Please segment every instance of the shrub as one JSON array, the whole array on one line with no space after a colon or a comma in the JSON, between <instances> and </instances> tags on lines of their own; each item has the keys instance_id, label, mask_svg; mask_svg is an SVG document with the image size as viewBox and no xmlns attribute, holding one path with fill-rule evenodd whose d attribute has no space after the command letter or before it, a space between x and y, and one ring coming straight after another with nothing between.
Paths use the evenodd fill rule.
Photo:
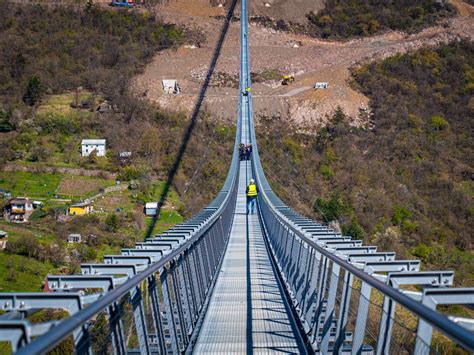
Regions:
<instances>
[{"instance_id":1,"label":"shrub","mask_svg":"<svg viewBox=\"0 0 474 355\"><path fill-rule=\"evenodd\" d=\"M329 179L333 177L334 175L334 171L328 166L324 164L320 166L319 170L321 174L322 174L325 179Z\"/></svg>"},{"instance_id":2,"label":"shrub","mask_svg":"<svg viewBox=\"0 0 474 355\"><path fill-rule=\"evenodd\" d=\"M341 229L342 229L342 231L343 235L347 235L352 237L356 239L362 240L364 237L364 231L355 218L351 218L351 223L348 225L343 225Z\"/></svg>"},{"instance_id":3,"label":"shrub","mask_svg":"<svg viewBox=\"0 0 474 355\"><path fill-rule=\"evenodd\" d=\"M117 178L122 181L126 181L137 180L141 178L144 174L144 172L140 169L130 166L126 166L120 173Z\"/></svg>"},{"instance_id":4,"label":"shrub","mask_svg":"<svg viewBox=\"0 0 474 355\"><path fill-rule=\"evenodd\" d=\"M119 229L120 225L120 221L117 215L113 213L109 214L108 214L105 220L106 231L115 232Z\"/></svg>"},{"instance_id":5,"label":"shrub","mask_svg":"<svg viewBox=\"0 0 474 355\"><path fill-rule=\"evenodd\" d=\"M341 196L338 194L333 194L331 198L327 200L320 198L317 199L314 205L314 210L322 216L323 220L327 223L336 220L343 215L343 213L347 211L347 209L342 200Z\"/></svg>"},{"instance_id":6,"label":"shrub","mask_svg":"<svg viewBox=\"0 0 474 355\"><path fill-rule=\"evenodd\" d=\"M30 215L29 220L32 221L37 220L46 217L48 214L48 212L42 209L37 209Z\"/></svg>"},{"instance_id":7,"label":"shrub","mask_svg":"<svg viewBox=\"0 0 474 355\"><path fill-rule=\"evenodd\" d=\"M0 109L0 132L8 132L13 130L16 128L14 123L12 121L12 112L10 111L5 111Z\"/></svg>"},{"instance_id":8,"label":"shrub","mask_svg":"<svg viewBox=\"0 0 474 355\"><path fill-rule=\"evenodd\" d=\"M395 225L399 225L409 218L411 217L411 212L406 208L395 205L394 208L394 212L392 217L392 221Z\"/></svg>"},{"instance_id":9,"label":"shrub","mask_svg":"<svg viewBox=\"0 0 474 355\"><path fill-rule=\"evenodd\" d=\"M418 246L412 249L412 254L416 256L423 260L426 260L430 254L432 250L432 249L425 244L424 243L420 243Z\"/></svg>"},{"instance_id":10,"label":"shrub","mask_svg":"<svg viewBox=\"0 0 474 355\"><path fill-rule=\"evenodd\" d=\"M431 128L436 131L441 131L445 129L449 126L449 124L443 117L439 115L434 115L436 116L432 116L431 121Z\"/></svg>"}]
</instances>

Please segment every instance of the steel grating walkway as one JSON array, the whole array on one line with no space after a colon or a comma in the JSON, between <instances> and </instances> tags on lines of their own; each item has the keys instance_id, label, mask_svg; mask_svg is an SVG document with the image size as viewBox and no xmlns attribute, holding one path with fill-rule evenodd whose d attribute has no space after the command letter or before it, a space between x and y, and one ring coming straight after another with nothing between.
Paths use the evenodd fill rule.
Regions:
<instances>
[{"instance_id":1,"label":"steel grating walkway","mask_svg":"<svg viewBox=\"0 0 474 355\"><path fill-rule=\"evenodd\" d=\"M279 351L287 353L299 353L301 348L301 342L290 316L281 290L278 283L266 248L257 214L247 216L245 190L249 178L250 162L241 162L237 202L235 215L228 246L218 278L193 353L266 353Z\"/></svg>"}]
</instances>

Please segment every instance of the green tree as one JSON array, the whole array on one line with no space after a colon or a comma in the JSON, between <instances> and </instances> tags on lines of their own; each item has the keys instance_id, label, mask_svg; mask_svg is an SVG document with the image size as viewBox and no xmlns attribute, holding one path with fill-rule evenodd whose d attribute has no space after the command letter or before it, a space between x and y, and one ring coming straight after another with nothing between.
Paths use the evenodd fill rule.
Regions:
<instances>
[{"instance_id":1,"label":"green tree","mask_svg":"<svg viewBox=\"0 0 474 355\"><path fill-rule=\"evenodd\" d=\"M320 198L317 199L314 205L315 212L319 213L323 219L327 223L336 220L344 214L347 209L342 200L342 197L337 193L332 195L330 199L327 200Z\"/></svg>"},{"instance_id":2,"label":"green tree","mask_svg":"<svg viewBox=\"0 0 474 355\"><path fill-rule=\"evenodd\" d=\"M113 213L110 213L112 214L107 215L105 222L106 228L107 231L111 232L115 232L119 229L120 225L120 223L119 219L117 215Z\"/></svg>"},{"instance_id":3,"label":"green tree","mask_svg":"<svg viewBox=\"0 0 474 355\"><path fill-rule=\"evenodd\" d=\"M351 224L342 226L342 231L343 235L347 235L352 237L356 239L362 240L364 236L364 231L360 225L359 224L356 218L352 218L350 223Z\"/></svg>"},{"instance_id":4,"label":"green tree","mask_svg":"<svg viewBox=\"0 0 474 355\"><path fill-rule=\"evenodd\" d=\"M31 106L35 106L41 99L43 95L45 90L44 87L41 82L37 76L33 76L28 82L27 87L25 93L23 97L23 101L28 105Z\"/></svg>"},{"instance_id":5,"label":"green tree","mask_svg":"<svg viewBox=\"0 0 474 355\"><path fill-rule=\"evenodd\" d=\"M13 130L16 128L13 122L12 121L12 112L10 111L6 111L0 110L0 132L8 132Z\"/></svg>"}]
</instances>

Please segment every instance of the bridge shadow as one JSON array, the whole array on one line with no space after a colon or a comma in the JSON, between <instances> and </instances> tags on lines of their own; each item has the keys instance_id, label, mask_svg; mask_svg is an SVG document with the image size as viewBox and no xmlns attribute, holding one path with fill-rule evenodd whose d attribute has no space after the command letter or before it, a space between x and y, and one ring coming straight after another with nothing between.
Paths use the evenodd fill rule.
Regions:
<instances>
[{"instance_id":1,"label":"bridge shadow","mask_svg":"<svg viewBox=\"0 0 474 355\"><path fill-rule=\"evenodd\" d=\"M203 84L201 87L198 97L191 115L191 119L183 135L181 144L179 148L173 163L169 171L165 185L158 202L157 211L146 231L145 239L149 238L152 234L160 215L162 209L166 201L175 177L187 148L188 143L191 137L199 116L206 92L213 74L229 27L232 19L237 2L237 0L233 0L230 7L223 25L220 35L213 53L209 67Z\"/></svg>"}]
</instances>

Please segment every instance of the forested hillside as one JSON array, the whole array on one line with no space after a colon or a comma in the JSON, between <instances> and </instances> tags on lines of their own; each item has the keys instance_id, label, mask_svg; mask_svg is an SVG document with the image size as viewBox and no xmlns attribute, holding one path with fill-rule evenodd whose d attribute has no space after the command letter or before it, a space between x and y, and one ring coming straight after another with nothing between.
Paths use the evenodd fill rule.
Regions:
<instances>
[{"instance_id":1,"label":"forested hillside","mask_svg":"<svg viewBox=\"0 0 474 355\"><path fill-rule=\"evenodd\" d=\"M455 14L455 8L447 2L431 0L407 0L403 1L397 0L380 1L364 0L349 1L339 0L327 0L323 9L316 14L312 12L308 15L311 32L318 37L327 38L346 38L372 35L379 32L389 30L400 30L408 32L418 31L422 28L435 24L438 20Z\"/></svg>"},{"instance_id":2,"label":"forested hillside","mask_svg":"<svg viewBox=\"0 0 474 355\"><path fill-rule=\"evenodd\" d=\"M275 187L290 204L327 222L337 221L343 232L377 245L386 250L396 250L400 255L420 257L428 267L456 269L457 284L473 285L474 273L472 232L474 225L473 215L474 171L472 166L474 149L472 134L474 127L474 44L464 41L433 49L422 49L413 54L398 55L377 63L361 66L353 70L354 85L370 98L372 115L369 127L358 129L349 126L343 112L339 110L325 129L314 134L307 134L295 129L289 130L285 128L287 124L276 119L261 119L259 135L264 164Z\"/></svg>"},{"instance_id":3,"label":"forested hillside","mask_svg":"<svg viewBox=\"0 0 474 355\"><path fill-rule=\"evenodd\" d=\"M348 1L344 0L327 0L320 11L312 11L308 5L306 19L295 22L285 19L293 13L301 12L301 8L284 15L280 14L276 18L263 15L253 16L250 20L255 23L281 31L286 31L300 33L314 37L326 39L337 40L370 36L391 30L412 33L418 32L427 27L442 23L442 20L456 15L457 10L449 1L425 0L387 0L383 1L363 0Z\"/></svg>"}]
</instances>

